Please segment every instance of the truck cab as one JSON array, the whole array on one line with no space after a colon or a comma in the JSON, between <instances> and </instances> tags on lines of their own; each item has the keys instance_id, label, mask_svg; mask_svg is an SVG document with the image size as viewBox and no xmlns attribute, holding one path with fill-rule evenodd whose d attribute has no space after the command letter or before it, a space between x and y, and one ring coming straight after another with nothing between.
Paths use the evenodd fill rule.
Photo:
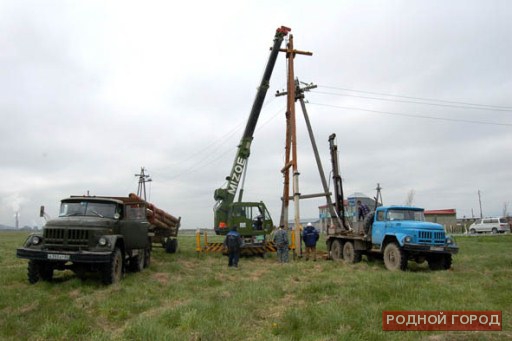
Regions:
<instances>
[{"instance_id":1,"label":"truck cab","mask_svg":"<svg viewBox=\"0 0 512 341\"><path fill-rule=\"evenodd\" d=\"M371 239L373 247L381 249L391 240L395 241L402 247L412 250L430 248L433 250L442 250L438 247L448 250L454 248L454 241L452 237L446 235L442 225L425 221L424 209L415 207L403 206L390 206L386 207L378 207L374 214L371 214L370 219L373 216L372 231Z\"/></svg>"},{"instance_id":2,"label":"truck cab","mask_svg":"<svg viewBox=\"0 0 512 341\"><path fill-rule=\"evenodd\" d=\"M273 222L269 212L263 202L234 202L230 207L230 212L226 215L224 220L220 218L216 219L215 230L216 234L221 235L227 234L231 227L236 227L238 231L244 239L245 245L254 244L260 244L265 242L265 236L271 232L273 228Z\"/></svg>"}]
</instances>

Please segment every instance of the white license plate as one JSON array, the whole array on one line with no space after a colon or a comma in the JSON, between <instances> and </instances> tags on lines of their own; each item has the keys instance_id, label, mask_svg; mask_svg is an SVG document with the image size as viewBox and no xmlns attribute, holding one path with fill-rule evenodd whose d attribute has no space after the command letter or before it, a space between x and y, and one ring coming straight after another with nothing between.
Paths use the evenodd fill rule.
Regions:
<instances>
[{"instance_id":1,"label":"white license plate","mask_svg":"<svg viewBox=\"0 0 512 341\"><path fill-rule=\"evenodd\" d=\"M47 259L56 260L69 260L70 258L70 256L65 254L48 254L47 257Z\"/></svg>"},{"instance_id":2,"label":"white license plate","mask_svg":"<svg viewBox=\"0 0 512 341\"><path fill-rule=\"evenodd\" d=\"M433 246L429 248L431 249L429 250L434 251L444 251L444 247L434 246Z\"/></svg>"}]
</instances>

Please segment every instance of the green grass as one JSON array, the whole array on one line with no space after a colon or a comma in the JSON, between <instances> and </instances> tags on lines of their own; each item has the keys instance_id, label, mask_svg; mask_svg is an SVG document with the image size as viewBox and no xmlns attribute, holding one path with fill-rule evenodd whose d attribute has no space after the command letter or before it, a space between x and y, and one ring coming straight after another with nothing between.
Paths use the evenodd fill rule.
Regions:
<instances>
[{"instance_id":1,"label":"green grass","mask_svg":"<svg viewBox=\"0 0 512 341\"><path fill-rule=\"evenodd\" d=\"M278 264L274 254L267 258L241 258L239 270L227 269L227 257L216 254L196 254L194 236L180 236L178 254L166 254L162 248L155 247L151 266L140 273L128 273L118 285L105 286L94 276L82 281L71 272L56 272L54 281L29 285L26 276L27 261L15 258L15 249L22 245L26 235L22 233L0 232L0 340L302 340L489 340L512 339L512 235L459 237L460 253L454 257L452 270L431 272L427 266L410 263L410 270L405 272L388 272L380 261L350 265L324 260ZM503 332L382 332L382 314L383 310L501 310L503 315Z\"/></svg>"}]
</instances>

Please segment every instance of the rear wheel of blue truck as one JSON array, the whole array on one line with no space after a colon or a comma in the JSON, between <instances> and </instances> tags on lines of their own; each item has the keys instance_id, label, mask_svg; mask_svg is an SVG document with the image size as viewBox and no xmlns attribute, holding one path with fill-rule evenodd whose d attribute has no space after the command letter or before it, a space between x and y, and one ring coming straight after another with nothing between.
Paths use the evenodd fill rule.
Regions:
<instances>
[{"instance_id":1,"label":"rear wheel of blue truck","mask_svg":"<svg viewBox=\"0 0 512 341\"><path fill-rule=\"evenodd\" d=\"M348 241L344 243L343 250L343 258L346 262L351 263L356 263L360 262L362 257L361 252L360 252L356 250L352 241Z\"/></svg>"},{"instance_id":2,"label":"rear wheel of blue truck","mask_svg":"<svg viewBox=\"0 0 512 341\"><path fill-rule=\"evenodd\" d=\"M403 270L407 270L407 260L406 256L404 252L395 242L391 242L385 246L384 251L384 263L386 268L391 271Z\"/></svg>"},{"instance_id":3,"label":"rear wheel of blue truck","mask_svg":"<svg viewBox=\"0 0 512 341\"><path fill-rule=\"evenodd\" d=\"M333 260L338 261L342 259L342 245L340 241L340 240L335 239L337 240L332 241L330 251L330 255Z\"/></svg>"}]
</instances>

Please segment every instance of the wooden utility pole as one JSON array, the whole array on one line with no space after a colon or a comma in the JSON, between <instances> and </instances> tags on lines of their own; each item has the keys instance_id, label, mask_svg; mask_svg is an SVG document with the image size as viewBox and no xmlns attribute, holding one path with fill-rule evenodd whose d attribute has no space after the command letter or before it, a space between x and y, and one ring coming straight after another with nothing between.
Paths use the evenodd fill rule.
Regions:
<instances>
[{"instance_id":1,"label":"wooden utility pole","mask_svg":"<svg viewBox=\"0 0 512 341\"><path fill-rule=\"evenodd\" d=\"M300 220L299 199L300 195L299 188L299 175L297 159L297 148L295 106L295 102L296 98L295 94L294 59L296 54L308 55L311 56L312 52L299 51L294 49L293 44L293 35L290 35L286 49L279 50L286 53L288 70L287 89L286 133L285 160L285 164L282 170L284 178L283 200L280 223L287 229L288 227L289 187L289 177L290 167L293 171L293 182L292 186L293 190L294 208L294 237L295 243L294 258L300 254L296 251L300 250Z\"/></svg>"}]
</instances>

